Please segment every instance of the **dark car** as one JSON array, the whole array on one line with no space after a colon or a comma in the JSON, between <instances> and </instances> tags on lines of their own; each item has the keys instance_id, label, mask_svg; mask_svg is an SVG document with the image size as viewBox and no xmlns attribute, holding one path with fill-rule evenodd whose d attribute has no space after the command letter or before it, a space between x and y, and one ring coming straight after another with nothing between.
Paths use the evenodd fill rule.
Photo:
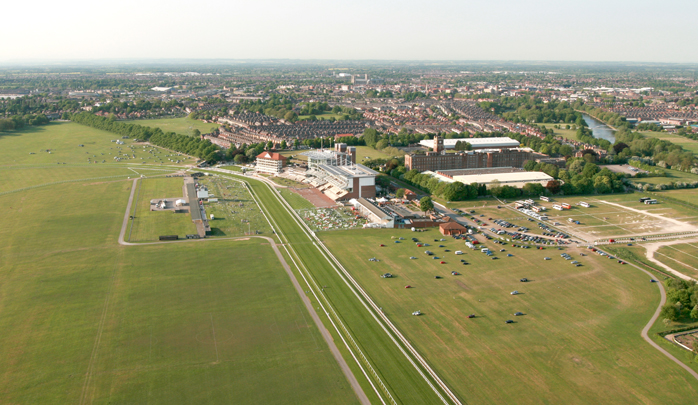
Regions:
<instances>
[{"instance_id":1,"label":"dark car","mask_svg":"<svg viewBox=\"0 0 698 405\"><path fill-rule=\"evenodd\" d=\"M528 282L528 279L527 278L524 278L520 279L520 282Z\"/></svg>"},{"instance_id":2,"label":"dark car","mask_svg":"<svg viewBox=\"0 0 698 405\"><path fill-rule=\"evenodd\" d=\"M521 316L524 314L521 312L517 312L513 315L517 316Z\"/></svg>"},{"instance_id":3,"label":"dark car","mask_svg":"<svg viewBox=\"0 0 698 405\"><path fill-rule=\"evenodd\" d=\"M474 314L470 314L469 316L468 314L468 318L475 318L475 315Z\"/></svg>"},{"instance_id":4,"label":"dark car","mask_svg":"<svg viewBox=\"0 0 698 405\"><path fill-rule=\"evenodd\" d=\"M510 324L515 322L512 320L505 320L507 321L504 323Z\"/></svg>"}]
</instances>

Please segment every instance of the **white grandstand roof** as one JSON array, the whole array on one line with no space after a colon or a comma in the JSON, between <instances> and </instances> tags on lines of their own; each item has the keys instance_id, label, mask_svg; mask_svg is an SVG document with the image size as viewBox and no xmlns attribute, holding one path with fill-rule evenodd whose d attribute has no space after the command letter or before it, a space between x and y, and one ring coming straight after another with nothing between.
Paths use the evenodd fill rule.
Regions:
<instances>
[{"instance_id":1,"label":"white grandstand roof","mask_svg":"<svg viewBox=\"0 0 698 405\"><path fill-rule=\"evenodd\" d=\"M521 144L514 139L507 137L493 137L489 138L461 138L443 139L445 149L451 149L455 147L456 143L460 141L470 143L475 148L479 149L488 148L493 149L505 147L517 147ZM433 147L433 140L421 140L420 145L428 147Z\"/></svg>"}]
</instances>

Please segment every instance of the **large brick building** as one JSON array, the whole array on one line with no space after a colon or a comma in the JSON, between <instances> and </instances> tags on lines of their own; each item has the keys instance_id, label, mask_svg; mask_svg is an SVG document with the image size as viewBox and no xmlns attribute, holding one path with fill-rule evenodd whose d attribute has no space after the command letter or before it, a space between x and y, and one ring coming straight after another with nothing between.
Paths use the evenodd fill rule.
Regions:
<instances>
[{"instance_id":1,"label":"large brick building","mask_svg":"<svg viewBox=\"0 0 698 405\"><path fill-rule=\"evenodd\" d=\"M535 159L535 152L528 148L483 149L472 151L466 151L454 153L444 153L444 140L437 136L433 140L433 150L424 154L411 154L405 155L405 167L409 170L415 169L421 172L429 170L432 171L442 170L465 169L487 168L494 167L523 167L525 161Z\"/></svg>"}]
</instances>

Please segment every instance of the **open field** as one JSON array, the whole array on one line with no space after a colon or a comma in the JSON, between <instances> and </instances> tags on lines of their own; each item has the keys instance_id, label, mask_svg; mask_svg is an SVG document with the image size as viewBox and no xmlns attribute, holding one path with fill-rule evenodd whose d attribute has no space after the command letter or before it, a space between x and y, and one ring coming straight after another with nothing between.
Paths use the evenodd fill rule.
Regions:
<instances>
[{"instance_id":1,"label":"open field","mask_svg":"<svg viewBox=\"0 0 698 405\"><path fill-rule=\"evenodd\" d=\"M687 243L685 244L673 244L662 247L655 252L654 258L674 269L694 278L698 278L698 243Z\"/></svg>"},{"instance_id":2,"label":"open field","mask_svg":"<svg viewBox=\"0 0 698 405\"><path fill-rule=\"evenodd\" d=\"M357 163L361 163L363 161L368 159L365 158L374 159L389 159L398 156L404 156L405 152L398 155L393 155L371 148L367 146L356 146L357 154Z\"/></svg>"},{"instance_id":3,"label":"open field","mask_svg":"<svg viewBox=\"0 0 698 405\"><path fill-rule=\"evenodd\" d=\"M338 119L342 117L342 114L336 114L329 112L324 112L321 114L316 115L317 119L330 120L328 119L333 118ZM304 120L308 119L311 115L301 115L297 117L300 120Z\"/></svg>"},{"instance_id":4,"label":"open field","mask_svg":"<svg viewBox=\"0 0 698 405\"><path fill-rule=\"evenodd\" d=\"M663 169L667 175L666 177L651 177L635 179L631 179L632 183L649 184L668 184L672 182L693 182L698 181L698 175L681 171L669 169Z\"/></svg>"},{"instance_id":5,"label":"open field","mask_svg":"<svg viewBox=\"0 0 698 405\"><path fill-rule=\"evenodd\" d=\"M665 140L681 146L685 150L693 152L694 154L698 154L698 141L693 140L688 138L677 135L664 132L640 131L644 136Z\"/></svg>"},{"instance_id":6,"label":"open field","mask_svg":"<svg viewBox=\"0 0 698 405\"><path fill-rule=\"evenodd\" d=\"M537 125L543 126L550 129L553 129L555 136L562 136L563 138L576 141L577 139L576 134L576 130L569 129L564 129L566 124L538 123ZM553 127L556 125L560 125L562 129L557 129Z\"/></svg>"},{"instance_id":7,"label":"open field","mask_svg":"<svg viewBox=\"0 0 698 405\"><path fill-rule=\"evenodd\" d=\"M180 160L181 164L194 163L191 159L160 148L145 144L137 144L131 139L123 139L124 145L118 145L111 141L117 139L121 140L119 136L108 132L77 124L64 122L62 123L53 123L40 127L32 127L17 131L0 134L0 150L13 152L0 154L0 166L43 166L52 165L56 167L67 165L84 165L90 167L112 166L116 163L124 163L156 165L172 164L172 160Z\"/></svg>"},{"instance_id":8,"label":"open field","mask_svg":"<svg viewBox=\"0 0 698 405\"><path fill-rule=\"evenodd\" d=\"M457 256L452 251L465 248L462 242L449 238L443 242L431 242L442 235L435 230L420 233L398 230L356 230L341 232L322 232L321 237L345 266L369 292L388 315L456 392L468 403L540 403L542 397L550 403L684 403L686 399L698 395L698 382L643 341L639 333L655 309L659 299L658 291L639 270L596 255L582 257L579 250L567 249L584 266L577 268L561 258L557 249L525 250L505 246L507 252L499 253L500 245L488 244L500 259L494 261L480 252L465 250L465 255ZM430 247L418 248L408 239L413 236L430 243ZM430 259L422 252L428 248L445 261ZM386 272L394 273L397 278L383 279L378 276ZM403 243L395 243L391 236L405 236ZM519 289L522 294L513 297L508 292ZM458 262L461 257L471 264L465 267ZM419 309L424 315L416 317L410 314ZM515 311L522 311L525 316L513 317ZM530 278L528 283L518 282L521 277ZM514 324L504 324L506 319L516 320ZM459 276L450 275L453 270L461 272ZM374 256L381 262L368 262ZM552 257L552 261L543 261L544 256ZM467 314L475 314L476 318L468 319ZM442 243L450 252L438 247Z\"/></svg>"},{"instance_id":9,"label":"open field","mask_svg":"<svg viewBox=\"0 0 698 405\"><path fill-rule=\"evenodd\" d=\"M211 194L218 198L218 202L209 201L204 203L207 215L213 214L215 219L209 221L213 236L222 236L229 237L246 235L250 232L261 235L268 236L273 235L270 226L252 197L243 184L226 178L212 177L201 177L196 181L206 186Z\"/></svg>"},{"instance_id":10,"label":"open field","mask_svg":"<svg viewBox=\"0 0 698 405\"><path fill-rule=\"evenodd\" d=\"M179 134L193 136L193 130L198 129L203 134L209 133L218 128L220 125L212 123L205 123L199 120L192 119L188 117L183 117L181 118L167 118L159 119L135 120L123 121L144 126L157 127L161 129L165 132L174 132Z\"/></svg>"},{"instance_id":11,"label":"open field","mask_svg":"<svg viewBox=\"0 0 698 405\"><path fill-rule=\"evenodd\" d=\"M551 222L559 222L558 228L564 231L574 233L590 242L599 239L611 237L630 237L691 231L698 230L698 214L693 210L680 205L664 202L654 205L646 205L638 201L642 194L638 193L630 194L615 194L605 195L560 197L549 203L538 200L538 204L547 208L546 214ZM557 204L564 202L572 204L572 209L560 211L552 209L552 204ZM581 201L588 202L591 206L586 208L576 205ZM580 221L579 225L568 223L569 218Z\"/></svg>"},{"instance_id":12,"label":"open field","mask_svg":"<svg viewBox=\"0 0 698 405\"><path fill-rule=\"evenodd\" d=\"M23 194L20 202L16 194L0 196L0 203L13 209L0 220L0 329L0 403L183 403L356 403L356 398L268 244L263 241L215 241L123 247L116 243L132 181L71 183L44 187Z\"/></svg>"},{"instance_id":13,"label":"open field","mask_svg":"<svg viewBox=\"0 0 698 405\"><path fill-rule=\"evenodd\" d=\"M99 181L116 181L130 177L138 177L138 174L126 167L114 165L105 165L92 167L78 166L52 166L34 167L8 167L0 168L0 176L2 176L2 181L0 181L0 193L32 187L53 184L59 182L74 181L83 179L101 179ZM142 170L143 173L156 174L171 172L151 171Z\"/></svg>"},{"instance_id":14,"label":"open field","mask_svg":"<svg viewBox=\"0 0 698 405\"><path fill-rule=\"evenodd\" d=\"M698 189L681 189L677 190L670 190L654 192L653 191L653 195L659 198L666 195L667 196L675 199L694 204L698 204Z\"/></svg>"},{"instance_id":15,"label":"open field","mask_svg":"<svg viewBox=\"0 0 698 405\"><path fill-rule=\"evenodd\" d=\"M134 220L130 221L131 226L127 231L125 240L131 242L148 242L157 241L160 235L178 235L181 239L187 234L197 234L196 228L189 213L175 213L171 211L150 211L151 199L178 198L183 197L183 181L181 177L171 178L151 178L141 179L138 183L137 198L135 202Z\"/></svg>"}]
</instances>

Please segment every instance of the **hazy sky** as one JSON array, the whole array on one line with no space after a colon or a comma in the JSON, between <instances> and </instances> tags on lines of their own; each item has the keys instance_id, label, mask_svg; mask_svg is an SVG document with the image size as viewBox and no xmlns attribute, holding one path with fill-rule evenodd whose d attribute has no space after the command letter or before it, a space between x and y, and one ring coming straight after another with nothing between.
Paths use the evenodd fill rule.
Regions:
<instances>
[{"instance_id":1,"label":"hazy sky","mask_svg":"<svg viewBox=\"0 0 698 405\"><path fill-rule=\"evenodd\" d=\"M698 62L698 28L693 20L698 13L698 0L588 0L582 1L556 0L421 0L358 0L354 1L280 0L130 0L112 1L56 0L22 1L4 1L0 26L0 62L36 60L201 58L244 59L324 59L481 60L630 61L667 62Z\"/></svg>"}]
</instances>

